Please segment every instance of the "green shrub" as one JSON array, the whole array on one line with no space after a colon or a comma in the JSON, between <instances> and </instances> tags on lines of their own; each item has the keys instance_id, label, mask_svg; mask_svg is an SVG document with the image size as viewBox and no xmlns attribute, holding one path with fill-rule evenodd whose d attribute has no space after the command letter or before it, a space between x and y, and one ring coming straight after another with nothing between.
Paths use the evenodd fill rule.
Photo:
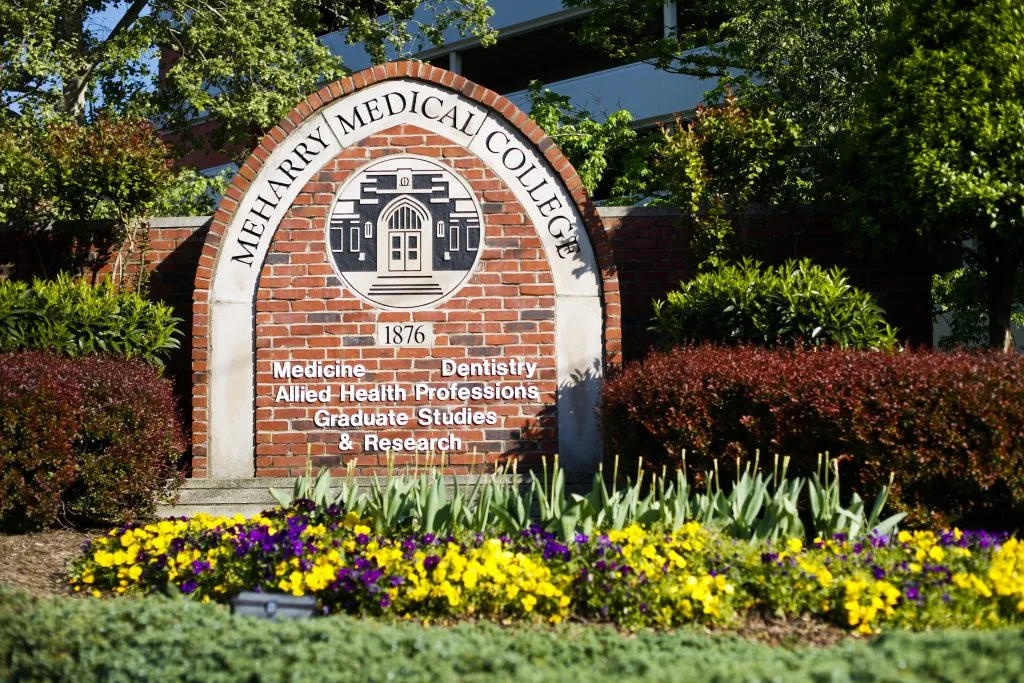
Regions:
<instances>
[{"instance_id":1,"label":"green shrub","mask_svg":"<svg viewBox=\"0 0 1024 683\"><path fill-rule=\"evenodd\" d=\"M17 529L42 527L55 522L61 514L90 521L122 523L152 514L157 493L167 484L173 489L179 481L176 467L186 445L170 382L160 378L154 368L137 360L103 357L70 358L42 352L0 352L0 527Z\"/></svg>"},{"instance_id":2,"label":"green shrub","mask_svg":"<svg viewBox=\"0 0 1024 683\"><path fill-rule=\"evenodd\" d=\"M108 282L93 286L64 274L52 281L37 279L30 285L22 282L0 281L0 351L15 350L48 350L73 356L103 353L141 359L162 366L170 352L179 347L177 325L180 321L166 304L149 301L138 292L120 291Z\"/></svg>"},{"instance_id":3,"label":"green shrub","mask_svg":"<svg viewBox=\"0 0 1024 683\"><path fill-rule=\"evenodd\" d=\"M738 264L727 264L681 284L681 289L667 294L667 301L655 301L654 328L663 347L705 342L730 344L747 343L771 347L802 345L810 347L833 345L843 348L892 349L897 345L895 330L884 321L883 313L869 294L850 285L841 268L827 270L806 260L790 261L776 268L763 268L758 261L746 259Z\"/></svg>"},{"instance_id":4,"label":"green shrub","mask_svg":"<svg viewBox=\"0 0 1024 683\"><path fill-rule=\"evenodd\" d=\"M831 648L779 648L727 636L711 636L689 632L662 633L642 632L627 638L611 629L569 625L554 629L517 630L486 623L446 628L406 624L387 624L340 616L297 622L271 622L232 615L223 607L157 597L110 601L56 599L40 600L0 588L0 680L126 681L141 680L203 681L283 680L420 681L545 681L581 678L590 681L658 680L686 681L783 680L788 682L858 680L940 681L1020 681L1024 668L1019 653L1024 644L1023 631L896 633L868 641L847 641Z\"/></svg>"}]
</instances>

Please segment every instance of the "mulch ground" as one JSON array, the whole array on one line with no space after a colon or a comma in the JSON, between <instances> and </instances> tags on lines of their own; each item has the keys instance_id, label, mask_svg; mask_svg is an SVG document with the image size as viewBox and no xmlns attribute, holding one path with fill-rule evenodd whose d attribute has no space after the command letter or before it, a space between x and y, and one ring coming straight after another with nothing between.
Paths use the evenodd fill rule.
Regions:
<instances>
[{"instance_id":1,"label":"mulch ground","mask_svg":"<svg viewBox=\"0 0 1024 683\"><path fill-rule=\"evenodd\" d=\"M105 533L105 529L81 531L58 529L34 533L15 535L0 534L0 584L15 586L30 593L41 596L68 596L67 569L68 562L80 554L84 543ZM745 638L768 644L787 647L804 646L830 646L852 637L850 633L832 624L810 618L785 619L763 614L752 614L737 628L708 630L709 634L729 633Z\"/></svg>"},{"instance_id":2,"label":"mulch ground","mask_svg":"<svg viewBox=\"0 0 1024 683\"><path fill-rule=\"evenodd\" d=\"M80 554L84 543L104 533L104 530L80 531L58 529L34 533L9 535L0 533L0 584L13 585L35 595L68 595L67 572L67 563Z\"/></svg>"}]
</instances>

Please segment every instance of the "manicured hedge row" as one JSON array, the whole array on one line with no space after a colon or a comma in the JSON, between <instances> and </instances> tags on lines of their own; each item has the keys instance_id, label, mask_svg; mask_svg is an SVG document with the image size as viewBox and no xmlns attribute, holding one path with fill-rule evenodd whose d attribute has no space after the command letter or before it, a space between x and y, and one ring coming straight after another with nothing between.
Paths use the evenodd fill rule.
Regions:
<instances>
[{"instance_id":1,"label":"manicured hedge row","mask_svg":"<svg viewBox=\"0 0 1024 683\"><path fill-rule=\"evenodd\" d=\"M895 472L891 501L896 509L912 512L910 522L958 523L1003 528L1019 526L1024 514L1024 359L1018 355L925 352L881 353L847 350L769 350L746 347L699 346L658 353L630 366L605 385L604 418L609 453L644 457L656 465L677 465L685 448L691 469L710 469L713 457L723 457L722 466L728 466L735 455L780 453L794 457L791 473L806 474L815 470L819 452L842 458L841 473L848 485L870 500Z\"/></svg>"},{"instance_id":2,"label":"manicured hedge row","mask_svg":"<svg viewBox=\"0 0 1024 683\"><path fill-rule=\"evenodd\" d=\"M140 361L98 356L73 358L36 351L0 353L0 528L29 528L50 525L62 514L92 521L123 522L153 513L156 492L169 482L172 487L180 480L175 471L186 444L170 382L159 377L156 369Z\"/></svg>"},{"instance_id":3,"label":"manicured hedge row","mask_svg":"<svg viewBox=\"0 0 1024 683\"><path fill-rule=\"evenodd\" d=\"M589 681L728 681L783 680L787 682L857 680L931 681L936 680L1006 681L1024 678L1024 665L1019 655L1024 643L1022 631L899 633L828 648L781 649L728 637L712 637L691 633L640 633L628 638L611 629L579 626L517 630L486 623L446 628L376 622L336 616L300 622L271 622L230 615L225 608L157 597L109 601L60 599L40 600L0 589L0 680L121 681L152 680L197 681L284 680L379 681L549 681L576 678Z\"/></svg>"}]
</instances>

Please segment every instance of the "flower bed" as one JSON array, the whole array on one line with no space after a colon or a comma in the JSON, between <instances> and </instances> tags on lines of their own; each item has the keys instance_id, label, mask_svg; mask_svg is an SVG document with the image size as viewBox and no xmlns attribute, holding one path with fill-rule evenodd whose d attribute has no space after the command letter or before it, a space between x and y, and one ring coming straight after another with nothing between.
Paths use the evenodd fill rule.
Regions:
<instances>
[{"instance_id":1,"label":"flower bed","mask_svg":"<svg viewBox=\"0 0 1024 683\"><path fill-rule=\"evenodd\" d=\"M635 525L560 542L550 533L534 526L515 537L476 534L439 538L429 534L392 538L371 536L371 529L354 513L344 514L335 507L321 514L306 500L287 510L272 511L251 519L202 517L123 527L90 543L71 569L73 590L114 593L179 591L201 601L225 601L242 590L281 591L297 595L315 595L323 611L448 621L470 618L557 623L567 619L609 622L628 628L646 626L667 627L696 622L714 626L736 623L748 609L760 609L783 615L812 614L868 635L890 625L914 629L941 626L989 627L1024 623L1024 545L1014 538L980 532L901 532L896 539L874 536L854 543L841 535L806 546L796 538L776 544L737 542L689 522L671 534Z\"/></svg>"}]
</instances>

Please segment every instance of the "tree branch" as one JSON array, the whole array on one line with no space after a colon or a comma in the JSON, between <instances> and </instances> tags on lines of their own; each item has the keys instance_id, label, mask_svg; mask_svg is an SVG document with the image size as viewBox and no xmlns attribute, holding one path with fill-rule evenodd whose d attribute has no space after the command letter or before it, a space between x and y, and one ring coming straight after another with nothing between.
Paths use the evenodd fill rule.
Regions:
<instances>
[{"instance_id":1,"label":"tree branch","mask_svg":"<svg viewBox=\"0 0 1024 683\"><path fill-rule=\"evenodd\" d=\"M65 102L81 102L82 96L89 86L93 75L97 68L102 64L107 46L111 44L137 20L150 0L133 0L131 4L108 35L92 53L88 59L88 63L84 70L70 83L72 87L70 92L65 91Z\"/></svg>"}]
</instances>

